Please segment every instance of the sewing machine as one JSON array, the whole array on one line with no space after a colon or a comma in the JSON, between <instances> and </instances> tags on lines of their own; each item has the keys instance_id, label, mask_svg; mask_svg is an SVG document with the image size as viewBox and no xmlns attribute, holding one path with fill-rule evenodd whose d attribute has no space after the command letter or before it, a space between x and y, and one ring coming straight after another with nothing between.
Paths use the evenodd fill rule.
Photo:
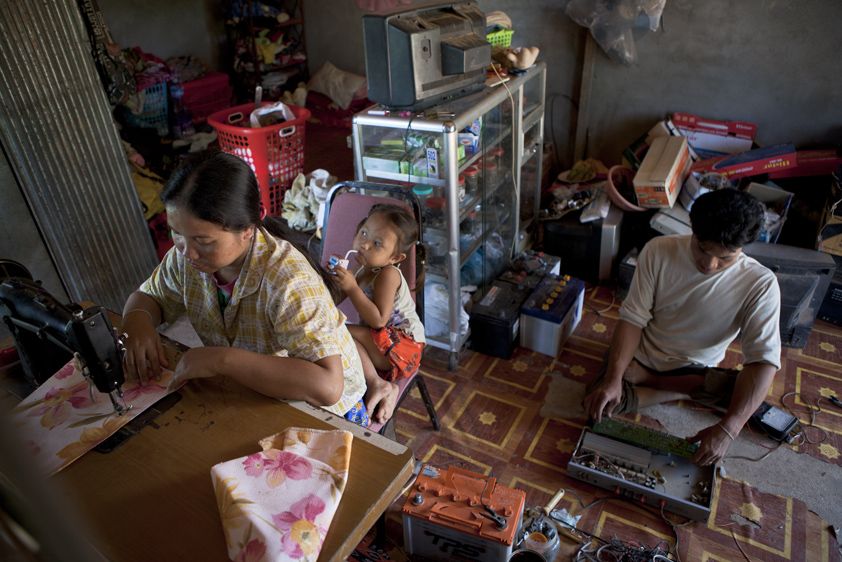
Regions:
<instances>
[{"instance_id":1,"label":"sewing machine","mask_svg":"<svg viewBox=\"0 0 842 562\"><path fill-rule=\"evenodd\" d=\"M100 392L108 395L117 414L121 414L129 409L123 399L122 386L125 380L122 363L124 348L122 338L116 335L105 309L95 306L84 309L75 304L64 305L58 302L52 295L32 279L21 276L0 278L0 314L12 332L25 374L33 384L39 384L51 376L72 357L77 361L79 367L91 385Z\"/></svg>"}]
</instances>

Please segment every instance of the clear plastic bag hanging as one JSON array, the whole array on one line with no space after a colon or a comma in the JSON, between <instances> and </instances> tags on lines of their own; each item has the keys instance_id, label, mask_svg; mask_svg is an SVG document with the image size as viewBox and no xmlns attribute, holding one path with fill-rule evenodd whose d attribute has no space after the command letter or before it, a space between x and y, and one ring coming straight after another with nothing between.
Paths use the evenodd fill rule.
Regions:
<instances>
[{"instance_id":1,"label":"clear plastic bag hanging","mask_svg":"<svg viewBox=\"0 0 842 562\"><path fill-rule=\"evenodd\" d=\"M570 0L565 11L576 23L590 29L592 36L611 59L624 64L632 64L638 59L634 38L634 29L643 29L656 32L667 0Z\"/></svg>"}]
</instances>

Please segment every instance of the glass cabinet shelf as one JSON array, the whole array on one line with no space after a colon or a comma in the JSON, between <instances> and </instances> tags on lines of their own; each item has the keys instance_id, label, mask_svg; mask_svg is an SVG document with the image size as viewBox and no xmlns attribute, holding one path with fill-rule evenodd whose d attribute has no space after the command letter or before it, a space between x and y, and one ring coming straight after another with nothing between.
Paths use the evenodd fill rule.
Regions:
<instances>
[{"instance_id":1,"label":"glass cabinet shelf","mask_svg":"<svg viewBox=\"0 0 842 562\"><path fill-rule=\"evenodd\" d=\"M533 157L542 144L544 95L546 67L540 62L524 73L514 76L504 86L488 87L481 91L416 113L401 111L391 113L388 108L374 106L354 116L352 132L356 179L400 184L415 192L422 207L421 234L426 256L425 273L425 327L429 344L450 351L450 368L458 363L458 354L469 336L461 303L462 287L475 284L481 292L509 266L513 249L529 242L540 193L540 158ZM429 306L431 292L436 292L440 303L446 295L446 310Z\"/></svg>"}]
</instances>

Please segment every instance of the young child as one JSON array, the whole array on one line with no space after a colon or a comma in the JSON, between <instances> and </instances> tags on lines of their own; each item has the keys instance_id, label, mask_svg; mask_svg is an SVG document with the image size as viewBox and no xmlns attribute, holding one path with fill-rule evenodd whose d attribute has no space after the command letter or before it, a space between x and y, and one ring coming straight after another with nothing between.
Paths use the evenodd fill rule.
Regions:
<instances>
[{"instance_id":1,"label":"young child","mask_svg":"<svg viewBox=\"0 0 842 562\"><path fill-rule=\"evenodd\" d=\"M340 288L348 297L358 312L363 325L350 325L349 329L353 337L367 353L374 367L381 371L389 371L383 377L391 382L408 377L418 368L425 342L424 327L417 313L407 282L398 266L407 256L418 235L418 227L411 213L398 205L380 205L372 206L367 218L359 224L353 243L354 257L360 266L355 274L340 265L333 267ZM365 368L367 361L362 357Z\"/></svg>"}]
</instances>

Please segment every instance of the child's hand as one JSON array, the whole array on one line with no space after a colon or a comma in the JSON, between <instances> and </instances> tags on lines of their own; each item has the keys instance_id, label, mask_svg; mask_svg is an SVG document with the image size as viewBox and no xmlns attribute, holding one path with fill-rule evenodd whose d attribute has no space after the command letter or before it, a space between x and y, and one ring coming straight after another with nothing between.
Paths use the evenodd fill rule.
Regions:
<instances>
[{"instance_id":1,"label":"child's hand","mask_svg":"<svg viewBox=\"0 0 842 562\"><path fill-rule=\"evenodd\" d=\"M337 282L341 290L346 294L358 286L355 276L347 269L339 265L338 265L333 268L332 272L336 277Z\"/></svg>"}]
</instances>

